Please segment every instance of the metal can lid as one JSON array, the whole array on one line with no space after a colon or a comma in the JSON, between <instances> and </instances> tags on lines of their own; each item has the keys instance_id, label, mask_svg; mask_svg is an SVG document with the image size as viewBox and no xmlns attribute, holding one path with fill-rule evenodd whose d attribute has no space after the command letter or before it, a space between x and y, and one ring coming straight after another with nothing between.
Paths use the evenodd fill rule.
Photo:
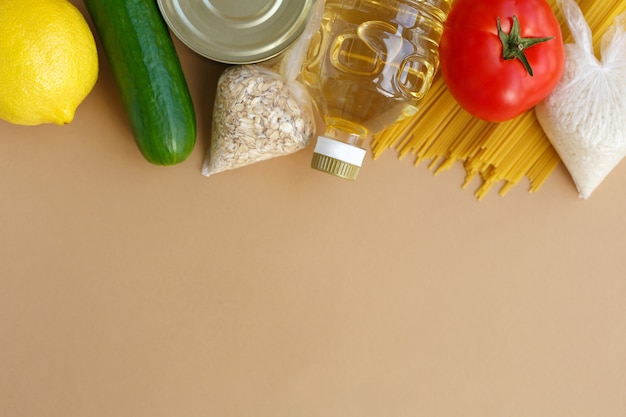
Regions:
<instances>
[{"instance_id":1,"label":"metal can lid","mask_svg":"<svg viewBox=\"0 0 626 417\"><path fill-rule=\"evenodd\" d=\"M246 64L258 62L271 58L279 54L295 41L305 28L314 0L158 0L159 7L165 21L175 36L191 49L204 57L227 64Z\"/></svg>"}]
</instances>

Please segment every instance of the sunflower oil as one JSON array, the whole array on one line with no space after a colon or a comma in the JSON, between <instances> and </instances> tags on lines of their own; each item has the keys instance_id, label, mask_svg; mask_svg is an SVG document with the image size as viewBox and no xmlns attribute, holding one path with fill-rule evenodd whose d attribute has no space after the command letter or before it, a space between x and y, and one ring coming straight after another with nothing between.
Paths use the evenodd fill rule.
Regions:
<instances>
[{"instance_id":1,"label":"sunflower oil","mask_svg":"<svg viewBox=\"0 0 626 417\"><path fill-rule=\"evenodd\" d=\"M317 141L312 163L313 168L347 179L355 179L366 153L364 147L374 134L394 123L415 114L428 91L439 66L438 44L452 0L327 0L320 30L311 43L303 70L302 77L310 92L326 125L326 131Z\"/></svg>"}]
</instances>

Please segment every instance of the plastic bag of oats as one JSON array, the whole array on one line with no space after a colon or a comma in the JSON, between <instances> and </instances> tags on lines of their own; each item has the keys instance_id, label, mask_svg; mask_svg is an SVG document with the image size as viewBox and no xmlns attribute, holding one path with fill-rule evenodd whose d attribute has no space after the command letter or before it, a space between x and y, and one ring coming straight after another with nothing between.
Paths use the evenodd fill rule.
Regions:
<instances>
[{"instance_id":1,"label":"plastic bag of oats","mask_svg":"<svg viewBox=\"0 0 626 417\"><path fill-rule=\"evenodd\" d=\"M291 154L308 146L316 132L314 106L306 88L298 79L303 61L313 34L318 30L324 5L324 0L318 0L312 10L310 20L301 36L281 58L265 63L231 66L224 71L218 81L212 121L211 142L203 165L202 174L206 176L246 166L260 161Z\"/></svg>"}]
</instances>

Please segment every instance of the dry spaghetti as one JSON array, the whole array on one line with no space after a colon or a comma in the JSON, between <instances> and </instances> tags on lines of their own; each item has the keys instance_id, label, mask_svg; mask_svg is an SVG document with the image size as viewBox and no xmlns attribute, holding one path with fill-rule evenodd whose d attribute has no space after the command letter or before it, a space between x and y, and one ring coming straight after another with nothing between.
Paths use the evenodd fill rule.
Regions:
<instances>
[{"instance_id":1,"label":"dry spaghetti","mask_svg":"<svg viewBox=\"0 0 626 417\"><path fill-rule=\"evenodd\" d=\"M461 109L447 89L442 77L437 75L419 113L388 128L374 137L371 145L374 158L378 158L386 149L395 149L400 159L410 154L415 157L414 165L430 160L429 167L435 174L445 171L458 162L464 165L466 176L463 188L468 186L476 176L482 181L474 194L480 201L495 185L502 184L498 194L503 196L526 176L530 184L529 193L538 191L561 161L537 121L532 110L510 121L496 124L480 120ZM616 17L626 9L626 4L621 0L607 0L600 2L593 0L578 0L579 5L594 34L594 48L598 51L600 38ZM564 42L572 42L571 34L564 30ZM562 28L567 27L559 12L556 13ZM555 0L549 0L553 10L557 11Z\"/></svg>"}]
</instances>

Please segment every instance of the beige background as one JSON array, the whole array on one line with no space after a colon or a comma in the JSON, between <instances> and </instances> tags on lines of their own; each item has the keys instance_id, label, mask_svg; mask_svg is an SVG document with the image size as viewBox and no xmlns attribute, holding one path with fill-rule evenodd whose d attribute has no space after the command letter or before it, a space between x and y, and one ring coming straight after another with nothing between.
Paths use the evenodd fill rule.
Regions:
<instances>
[{"instance_id":1,"label":"beige background","mask_svg":"<svg viewBox=\"0 0 626 417\"><path fill-rule=\"evenodd\" d=\"M309 169L310 150L207 178L199 174L206 149L216 78L223 67L199 57L177 42L199 118L199 140L193 155L180 166L165 168L145 163L134 143L106 62L102 59L100 80L69 126L19 127L0 122L0 414L4 417L193 417L403 417L626 416L626 218L626 166L621 164L588 201L580 200L565 170L560 165L539 193L529 195L524 182L503 198L492 192L481 203L460 186L464 175L460 166L435 178L425 166L416 167L388 152L377 162L368 158L358 181L351 184Z\"/></svg>"}]
</instances>

